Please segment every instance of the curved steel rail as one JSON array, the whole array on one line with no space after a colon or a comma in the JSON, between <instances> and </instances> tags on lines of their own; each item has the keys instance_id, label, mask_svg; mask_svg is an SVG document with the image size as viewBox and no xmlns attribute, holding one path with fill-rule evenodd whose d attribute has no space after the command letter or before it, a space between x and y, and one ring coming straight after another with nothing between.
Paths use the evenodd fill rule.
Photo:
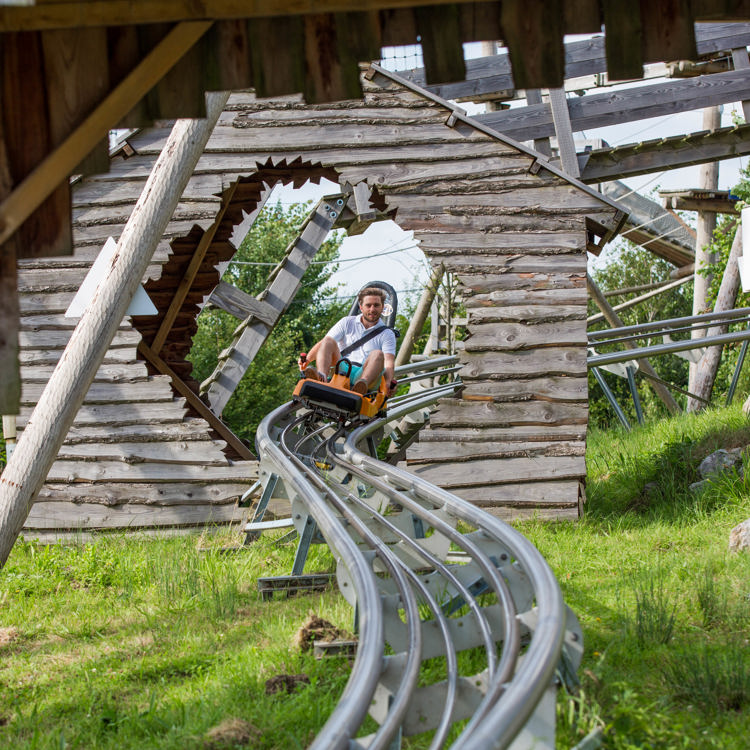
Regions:
<instances>
[{"instance_id":1,"label":"curved steel rail","mask_svg":"<svg viewBox=\"0 0 750 750\"><path fill-rule=\"evenodd\" d=\"M360 449L409 414L426 410L433 402L457 389L456 383L432 387L392 401L386 417L352 429L324 421L293 402L270 413L258 428L257 445L261 460L261 482L272 476L280 478L300 535L310 516L335 554L339 588L358 613L358 646L354 667L338 704L311 746L317 750L336 748L393 748L401 735L432 731L430 747L495 748L554 747L554 697L556 672L571 676L581 661L582 637L576 619L565 606L555 577L538 551L518 532L484 511L398 467L385 463ZM454 361L445 359L400 368L399 373L423 370L413 378L452 374ZM368 711L380 725L375 733L364 738L356 735Z\"/></svg>"}]
</instances>

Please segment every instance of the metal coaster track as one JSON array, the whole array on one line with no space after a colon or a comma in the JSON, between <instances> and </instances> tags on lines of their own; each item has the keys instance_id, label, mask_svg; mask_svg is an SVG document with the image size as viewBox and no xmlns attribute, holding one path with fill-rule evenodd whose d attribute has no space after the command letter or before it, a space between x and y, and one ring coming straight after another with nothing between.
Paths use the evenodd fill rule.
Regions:
<instances>
[{"instance_id":1,"label":"metal coaster track","mask_svg":"<svg viewBox=\"0 0 750 750\"><path fill-rule=\"evenodd\" d=\"M556 678L572 681L582 655L582 635L575 617L564 604L557 580L540 554L526 538L495 517L408 472L373 457L359 448L405 415L423 409L456 389L455 383L431 388L393 402L386 417L351 429L290 402L268 415L258 429L257 445L261 459L261 477L280 477L300 537L311 516L336 557L338 587L357 612L358 646L352 672L336 708L312 744L315 749L398 748L401 736L432 732L429 748L554 748ZM371 736L357 736L368 711L381 726ZM442 358L436 366L451 364Z\"/></svg>"}]
</instances>

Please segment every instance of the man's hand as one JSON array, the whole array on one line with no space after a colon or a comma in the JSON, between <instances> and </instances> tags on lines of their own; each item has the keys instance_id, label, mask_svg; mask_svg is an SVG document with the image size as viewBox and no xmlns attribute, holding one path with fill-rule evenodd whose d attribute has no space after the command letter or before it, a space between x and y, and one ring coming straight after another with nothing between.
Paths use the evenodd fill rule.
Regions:
<instances>
[{"instance_id":1,"label":"man's hand","mask_svg":"<svg viewBox=\"0 0 750 750\"><path fill-rule=\"evenodd\" d=\"M396 391L398 387L398 382L396 379L392 379L389 384L388 397L392 396Z\"/></svg>"},{"instance_id":2,"label":"man's hand","mask_svg":"<svg viewBox=\"0 0 750 750\"><path fill-rule=\"evenodd\" d=\"M304 371L307 366L307 353L303 352L299 353L298 365L300 372Z\"/></svg>"}]
</instances>

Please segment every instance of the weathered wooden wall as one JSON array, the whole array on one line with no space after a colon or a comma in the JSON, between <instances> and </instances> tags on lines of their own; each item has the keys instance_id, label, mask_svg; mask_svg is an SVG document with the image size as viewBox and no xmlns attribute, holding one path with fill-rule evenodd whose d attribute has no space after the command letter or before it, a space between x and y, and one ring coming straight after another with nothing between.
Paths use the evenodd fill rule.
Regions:
<instances>
[{"instance_id":1,"label":"weathered wooden wall","mask_svg":"<svg viewBox=\"0 0 750 750\"><path fill-rule=\"evenodd\" d=\"M535 512L545 517L577 517L582 477L587 416L586 369L586 248L592 226L605 229L616 224L617 207L588 188L538 166L537 155L471 125L440 103L378 72L366 84L365 100L310 106L290 98L259 101L249 94L233 95L211 138L150 271L152 291L160 289L166 303L180 276L159 274L170 253L166 240L193 232L196 246L221 209L221 194L239 179L252 181L265 170L268 182L296 180L336 175L342 184L365 181L378 192L403 228L414 231L427 255L458 276L468 312L467 340L461 355L466 389L462 398L444 402L407 458L409 468L506 518ZM159 467L150 454L141 465L121 461L137 440L124 425L101 452L91 444L88 422L102 432L121 412L114 389L129 387L139 400L126 408L162 415L163 430L199 424L182 418L183 402L155 397L164 376L149 375L133 354L140 334L125 325L104 367L131 368L101 375L99 398L106 403L84 407L48 487L60 489L54 502L79 502L106 512L134 466L142 472L139 498L127 512L136 515L139 503L170 502L167 512L179 515L184 484L173 471L171 437L154 441L146 426L141 448L159 452ZM118 234L169 131L156 128L141 132L130 141L137 154L126 160L117 159L108 174L86 179L76 190L76 260L51 260L25 266L22 273L24 317L59 314L64 302L107 236ZM54 354L68 335L42 319L35 351ZM107 481L99 473L94 491L83 468L118 466L119 481ZM205 493L194 495L194 512L210 513L230 499L231 491L205 504ZM218 255L209 253L197 276L209 285ZM165 491L165 497L143 496L150 481ZM206 424L201 422L192 441L205 446ZM59 298L56 310L32 309L32 298L46 305ZM65 486L62 481L75 473L88 482ZM195 466L196 473L225 471L227 467ZM82 444L98 463L84 467ZM187 341L173 340L181 361ZM25 399L33 400L34 385L28 381ZM189 325L180 325L174 335L183 336ZM45 294L33 293L35 284L43 286ZM65 277L68 290L55 288ZM227 477L227 490L239 491Z\"/></svg>"}]
</instances>

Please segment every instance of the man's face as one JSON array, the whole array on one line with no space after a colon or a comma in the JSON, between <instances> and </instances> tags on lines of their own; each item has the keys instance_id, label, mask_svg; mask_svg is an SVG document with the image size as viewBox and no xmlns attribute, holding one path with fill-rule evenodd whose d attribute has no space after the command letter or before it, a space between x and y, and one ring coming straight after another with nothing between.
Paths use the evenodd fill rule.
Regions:
<instances>
[{"instance_id":1,"label":"man's face","mask_svg":"<svg viewBox=\"0 0 750 750\"><path fill-rule=\"evenodd\" d=\"M383 303L378 295L366 295L360 304L361 311L364 320L370 323L377 323L383 311Z\"/></svg>"}]
</instances>

